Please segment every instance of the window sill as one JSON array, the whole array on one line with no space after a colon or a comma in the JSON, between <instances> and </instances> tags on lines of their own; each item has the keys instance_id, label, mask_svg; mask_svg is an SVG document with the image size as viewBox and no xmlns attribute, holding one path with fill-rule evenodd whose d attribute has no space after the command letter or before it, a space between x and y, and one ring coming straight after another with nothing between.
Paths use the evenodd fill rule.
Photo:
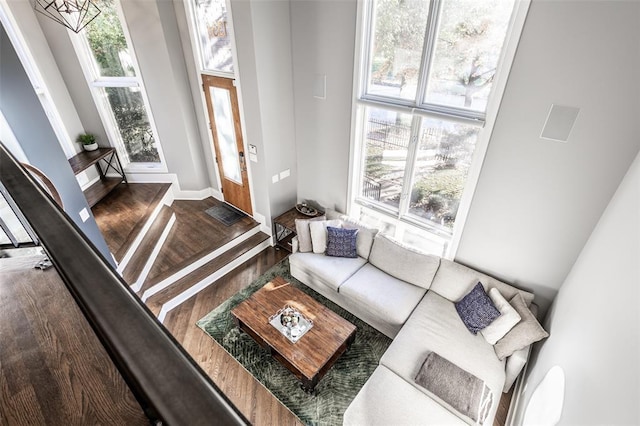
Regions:
<instances>
[{"instance_id":1,"label":"window sill","mask_svg":"<svg viewBox=\"0 0 640 426\"><path fill-rule=\"evenodd\" d=\"M352 205L350 214L366 224L378 228L382 232L393 237L403 243L428 253L443 257L448 257L448 253L452 238L452 235L429 225L410 216L404 216L399 218L397 212L380 206L363 199L357 199Z\"/></svg>"}]
</instances>

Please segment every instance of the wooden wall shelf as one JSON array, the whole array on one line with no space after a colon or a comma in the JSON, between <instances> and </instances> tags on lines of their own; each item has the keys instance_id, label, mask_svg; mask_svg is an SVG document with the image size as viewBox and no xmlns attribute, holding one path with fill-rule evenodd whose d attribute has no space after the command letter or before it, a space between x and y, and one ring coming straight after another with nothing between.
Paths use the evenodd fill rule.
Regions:
<instances>
[{"instance_id":1,"label":"wooden wall shelf","mask_svg":"<svg viewBox=\"0 0 640 426\"><path fill-rule=\"evenodd\" d=\"M122 167L115 148L100 148L94 151L83 151L68 160L75 175L77 175L94 165L98 171L101 179L88 188L83 191L90 207L92 207L114 189L121 183L127 183L127 179ZM110 168L115 171L118 177L107 177L106 175Z\"/></svg>"}]
</instances>

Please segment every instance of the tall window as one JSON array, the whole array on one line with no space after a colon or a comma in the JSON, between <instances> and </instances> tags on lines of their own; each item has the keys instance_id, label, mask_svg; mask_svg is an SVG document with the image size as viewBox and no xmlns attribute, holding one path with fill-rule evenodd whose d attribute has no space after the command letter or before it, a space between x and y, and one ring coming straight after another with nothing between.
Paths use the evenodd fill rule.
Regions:
<instances>
[{"instance_id":1,"label":"tall window","mask_svg":"<svg viewBox=\"0 0 640 426\"><path fill-rule=\"evenodd\" d=\"M82 63L107 132L118 150L124 164L149 163L160 163L161 159L158 144L151 123L141 79L138 73L134 54L126 38L118 13L116 0L93 0L102 12L78 37L74 37L74 45Z\"/></svg>"},{"instance_id":2,"label":"tall window","mask_svg":"<svg viewBox=\"0 0 640 426\"><path fill-rule=\"evenodd\" d=\"M358 104L356 181L354 191L356 202L398 220L416 225L446 239L451 237L480 131L484 121L488 102L514 5L514 0L370 0L364 14L364 44Z\"/></svg>"},{"instance_id":3,"label":"tall window","mask_svg":"<svg viewBox=\"0 0 640 426\"><path fill-rule=\"evenodd\" d=\"M226 0L195 0L195 8L194 12L197 32L197 38L202 64L202 70L214 73L233 74L234 70L231 41L229 31L228 16L226 4Z\"/></svg>"}]
</instances>

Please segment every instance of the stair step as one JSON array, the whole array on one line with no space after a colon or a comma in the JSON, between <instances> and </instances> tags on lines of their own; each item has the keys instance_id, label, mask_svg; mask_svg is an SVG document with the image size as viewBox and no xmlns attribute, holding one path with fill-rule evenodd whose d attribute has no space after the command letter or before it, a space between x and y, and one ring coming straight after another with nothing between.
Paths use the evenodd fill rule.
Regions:
<instances>
[{"instance_id":1,"label":"stair step","mask_svg":"<svg viewBox=\"0 0 640 426\"><path fill-rule=\"evenodd\" d=\"M166 288L150 296L145 302L152 312L157 316L165 303L173 299L177 296L183 293L196 284L207 278L226 265L248 252L255 247L269 238L268 235L262 232L258 232L241 243L222 254L174 283Z\"/></svg>"},{"instance_id":2,"label":"stair step","mask_svg":"<svg viewBox=\"0 0 640 426\"><path fill-rule=\"evenodd\" d=\"M169 182L161 186L151 202L149 204L142 219L139 220L134 227L123 244L114 255L120 264L132 246L148 220L152 215L158 205L163 199L171 186Z\"/></svg>"},{"instance_id":3,"label":"stair step","mask_svg":"<svg viewBox=\"0 0 640 426\"><path fill-rule=\"evenodd\" d=\"M259 225L256 221L253 228L238 236L223 243L212 251L211 248L201 251L179 263L173 267L162 273L146 280L138 293L144 302L148 296L144 294L149 290L159 285L164 285L167 281L172 283L184 277L190 273L189 268L201 267L214 258L226 250L224 246L234 246L240 243L241 239L250 234L259 233Z\"/></svg>"},{"instance_id":4,"label":"stair step","mask_svg":"<svg viewBox=\"0 0 640 426\"><path fill-rule=\"evenodd\" d=\"M148 231L143 238L139 246L124 270L122 275L124 280L136 291L136 287L140 287L142 282L146 279L146 274L148 274L150 267L158 253L161 245L164 241L168 232L167 228L172 226L175 221L175 213L171 207L164 205Z\"/></svg>"}]
</instances>

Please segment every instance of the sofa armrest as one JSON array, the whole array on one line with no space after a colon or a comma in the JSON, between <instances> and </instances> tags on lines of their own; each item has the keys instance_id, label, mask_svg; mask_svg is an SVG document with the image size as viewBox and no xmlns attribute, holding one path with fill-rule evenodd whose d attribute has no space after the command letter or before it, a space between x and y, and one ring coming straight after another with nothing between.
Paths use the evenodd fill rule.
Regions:
<instances>
[{"instance_id":1,"label":"sofa armrest","mask_svg":"<svg viewBox=\"0 0 640 426\"><path fill-rule=\"evenodd\" d=\"M291 240L291 244L292 254L297 252L298 250L298 245L299 245L298 241L298 237L296 236Z\"/></svg>"},{"instance_id":2,"label":"sofa armrest","mask_svg":"<svg viewBox=\"0 0 640 426\"><path fill-rule=\"evenodd\" d=\"M531 345L526 347L515 352L510 356L506 359L505 368L505 382L503 390L504 394L508 392L519 375L523 369L528 359L531 348Z\"/></svg>"}]
</instances>

